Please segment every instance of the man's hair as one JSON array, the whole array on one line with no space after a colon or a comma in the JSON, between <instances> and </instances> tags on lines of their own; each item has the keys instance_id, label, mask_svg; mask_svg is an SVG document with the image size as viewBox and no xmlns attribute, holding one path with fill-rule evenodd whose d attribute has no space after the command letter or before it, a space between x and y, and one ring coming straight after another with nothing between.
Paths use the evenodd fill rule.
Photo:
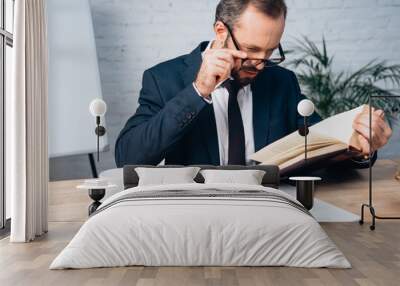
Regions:
<instances>
[{"instance_id":1,"label":"man's hair","mask_svg":"<svg viewBox=\"0 0 400 286\"><path fill-rule=\"evenodd\" d=\"M215 18L215 22L221 21L228 25L233 29L233 26L241 15L249 5L253 5L257 9L267 15L275 19L279 18L283 14L285 19L287 12L287 7L284 0L221 0L217 6Z\"/></svg>"}]
</instances>

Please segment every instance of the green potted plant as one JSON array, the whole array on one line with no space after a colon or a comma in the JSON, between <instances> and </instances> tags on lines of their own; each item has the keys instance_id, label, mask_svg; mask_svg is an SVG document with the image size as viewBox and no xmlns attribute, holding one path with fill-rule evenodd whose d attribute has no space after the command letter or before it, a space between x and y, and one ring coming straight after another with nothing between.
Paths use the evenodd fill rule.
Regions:
<instances>
[{"instance_id":1,"label":"green potted plant","mask_svg":"<svg viewBox=\"0 0 400 286\"><path fill-rule=\"evenodd\" d=\"M357 70L352 72L346 71L334 72L332 68L334 63L333 57L328 54L325 39L322 39L322 47L320 48L305 36L301 40L297 40L293 46L292 50L285 52L291 54L291 59L285 65L295 68L297 76L303 92L306 96L314 102L316 109L323 118L357 107L363 104L367 104L370 95L375 96L396 96L400 95L400 65L396 64L389 64L385 61L377 60L373 60L368 63ZM400 104L400 98L375 98L373 101L373 106L384 110L390 125L399 118Z\"/></svg>"}]
</instances>

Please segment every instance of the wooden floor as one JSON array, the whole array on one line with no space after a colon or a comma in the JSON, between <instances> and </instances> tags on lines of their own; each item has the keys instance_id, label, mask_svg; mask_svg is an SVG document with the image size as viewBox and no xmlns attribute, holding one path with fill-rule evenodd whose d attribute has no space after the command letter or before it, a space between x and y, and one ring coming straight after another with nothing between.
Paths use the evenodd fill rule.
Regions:
<instances>
[{"instance_id":1,"label":"wooden floor","mask_svg":"<svg viewBox=\"0 0 400 286\"><path fill-rule=\"evenodd\" d=\"M70 240L85 220L89 201L85 192L73 189L78 181L50 182L49 203L49 233L29 244L10 244L7 238L0 241L0 285L69 285L166 285L170 286L183 285L330 285L400 285L400 221L379 221L374 232L370 231L367 224L361 226L356 223L327 223L322 225L330 237L344 253L354 267L348 270L334 269L310 269L278 267L133 267L80 270L48 270L49 264ZM319 185L316 196L321 199L358 214L361 203L367 201L367 191L366 170L352 174L346 173L336 177L333 185L332 179L325 178L323 183ZM394 179L396 163L392 161L378 161L374 178L375 204L379 215L400 215L400 182Z\"/></svg>"}]
</instances>

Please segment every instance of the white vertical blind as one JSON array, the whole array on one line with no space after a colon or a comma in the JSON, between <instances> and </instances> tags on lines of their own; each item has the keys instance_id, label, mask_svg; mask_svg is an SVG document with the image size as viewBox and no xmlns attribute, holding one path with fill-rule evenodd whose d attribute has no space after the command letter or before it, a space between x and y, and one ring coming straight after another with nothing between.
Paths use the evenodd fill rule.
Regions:
<instances>
[{"instance_id":1,"label":"white vertical blind","mask_svg":"<svg viewBox=\"0 0 400 286\"><path fill-rule=\"evenodd\" d=\"M11 95L12 89L12 78L13 68L12 70L13 64L13 54L12 47L6 45L6 52L5 65L6 63L5 72L5 96L10 95ZM6 201L5 208L6 219L10 218L11 216L11 193L9 188L5 188L5 197Z\"/></svg>"}]
</instances>

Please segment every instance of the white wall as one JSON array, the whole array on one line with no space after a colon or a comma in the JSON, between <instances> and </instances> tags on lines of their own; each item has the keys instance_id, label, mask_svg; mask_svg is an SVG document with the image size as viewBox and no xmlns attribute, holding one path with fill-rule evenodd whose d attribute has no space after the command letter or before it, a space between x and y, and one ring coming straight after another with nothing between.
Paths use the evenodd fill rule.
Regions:
<instances>
[{"instance_id":1,"label":"white wall","mask_svg":"<svg viewBox=\"0 0 400 286\"><path fill-rule=\"evenodd\" d=\"M109 106L106 117L109 135L109 141L112 145L112 152L104 156L100 168L111 168L115 166L113 157L114 143L119 132L129 117L134 113L141 84L141 78L144 70L161 61L189 52L202 40L209 40L212 36L212 26L217 0L152 0L142 1L120 0L91 0L91 4L103 91L103 95ZM397 30L400 26L400 1L392 0L287 0L288 10L287 26L282 43L287 46L294 37L305 35L316 42L320 42L323 34L326 39L329 52L334 54L337 69L356 68L366 63L373 58L386 59L394 63L400 63L400 34ZM79 171L79 166L90 175L86 157L78 157L68 160L58 161L53 167L61 168L67 164L73 164ZM390 148L389 152L400 154L399 145ZM399 132L396 132L397 141L400 141Z\"/></svg>"},{"instance_id":2,"label":"white wall","mask_svg":"<svg viewBox=\"0 0 400 286\"><path fill-rule=\"evenodd\" d=\"M48 63L49 77L48 93L49 97L48 104L49 120L48 124L49 132L49 157L58 157L73 154L85 154L96 151L96 136L94 132L96 125L95 119L89 111L89 105L94 98L102 98L101 82L99 72L98 64L90 6L88 0L47 0L48 51L49 57ZM103 150L108 144L106 135L99 138L99 149Z\"/></svg>"}]
</instances>

